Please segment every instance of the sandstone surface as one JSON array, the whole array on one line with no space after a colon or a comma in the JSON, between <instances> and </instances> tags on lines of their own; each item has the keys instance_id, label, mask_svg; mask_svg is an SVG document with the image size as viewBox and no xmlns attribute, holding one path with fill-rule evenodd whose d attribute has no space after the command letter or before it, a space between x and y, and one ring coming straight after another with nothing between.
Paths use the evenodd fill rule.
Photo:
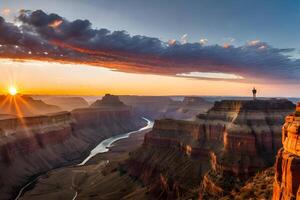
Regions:
<instances>
[{"instance_id":1,"label":"sandstone surface","mask_svg":"<svg viewBox=\"0 0 300 200\"><path fill-rule=\"evenodd\" d=\"M283 148L278 152L275 167L275 176L273 196L273 200L289 200L300 199L300 104L299 102L295 113L290 115L286 117L285 123L282 129L282 138Z\"/></svg>"},{"instance_id":2,"label":"sandstone surface","mask_svg":"<svg viewBox=\"0 0 300 200\"><path fill-rule=\"evenodd\" d=\"M166 119L156 120L153 130L145 135L144 145L141 149L131 154L127 164L123 168L131 176L140 180L146 185L152 188L153 195L164 194L164 198L168 199L185 198L195 196L195 191L199 191L199 199L218 199L229 194L232 190L242 187L250 177L254 176L259 170L263 170L273 165L275 156L277 151L281 146L281 127L285 116L294 110L295 105L286 100L278 99L272 99L270 100L243 101L239 100L225 100L217 103L205 114L199 114L196 121L186 121Z\"/></svg>"}]
</instances>

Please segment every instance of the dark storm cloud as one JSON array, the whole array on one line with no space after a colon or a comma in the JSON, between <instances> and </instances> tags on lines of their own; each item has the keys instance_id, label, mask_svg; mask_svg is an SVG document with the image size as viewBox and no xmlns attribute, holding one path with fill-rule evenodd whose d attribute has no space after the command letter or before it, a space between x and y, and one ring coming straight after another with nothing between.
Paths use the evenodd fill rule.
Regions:
<instances>
[{"instance_id":1,"label":"dark storm cloud","mask_svg":"<svg viewBox=\"0 0 300 200\"><path fill-rule=\"evenodd\" d=\"M10 23L6 23L4 19L0 15L0 43L5 44L9 44L11 45L18 44L21 38L22 38L22 34L18 28L17 27Z\"/></svg>"},{"instance_id":2,"label":"dark storm cloud","mask_svg":"<svg viewBox=\"0 0 300 200\"><path fill-rule=\"evenodd\" d=\"M295 83L300 83L300 60L292 59L287 55L295 50L293 49L283 49L275 48L266 43L258 41L251 41L241 47L213 45L208 46L197 43L186 43L182 44L178 42L170 44L155 38L137 35L133 36L124 31L110 31L106 29L94 29L90 21L86 20L79 20L69 21L62 17L56 14L48 14L40 10L34 11L22 10L18 18L21 25L18 27L13 24L5 22L3 18L0 18L0 44L6 45L6 49L13 48L15 53L13 57L27 57L37 59L45 59L49 58L71 62L79 62L108 67L128 72L174 75L181 73L198 72L217 72L233 74L244 77L246 82L261 81ZM17 49L8 45L20 45Z\"/></svg>"}]
</instances>

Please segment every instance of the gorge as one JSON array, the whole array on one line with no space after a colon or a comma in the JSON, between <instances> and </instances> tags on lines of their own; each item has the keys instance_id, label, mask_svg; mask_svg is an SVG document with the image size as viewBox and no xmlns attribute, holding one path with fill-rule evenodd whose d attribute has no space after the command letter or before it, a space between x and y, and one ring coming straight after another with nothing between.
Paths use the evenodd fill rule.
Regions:
<instances>
[{"instance_id":1,"label":"gorge","mask_svg":"<svg viewBox=\"0 0 300 200\"><path fill-rule=\"evenodd\" d=\"M52 192L53 188L46 185L59 184L63 189L56 195L65 195L73 176L78 177L78 181L82 179L83 174L75 176L75 172L81 173L85 171L87 178L82 185L79 181L78 199L96 199L100 198L105 199L223 199L243 199L245 190L254 184L261 184L261 190L257 195L253 188L247 192L255 198L271 198L274 176L272 167L278 150L282 147L281 138L281 129L285 116L294 111L295 105L287 100L281 99L270 99L268 100L226 100L215 102L214 106L204 114L199 114L194 121L188 121L169 119L156 120L152 131L146 132L140 147L132 144L132 148L120 157L118 151L109 153L107 155L115 155L116 160L112 159L108 164L102 163L111 158L104 156L96 156L95 160L85 166L79 166L75 168L64 168L60 170L48 173L46 177L40 178L33 190L25 194L24 199L31 199L36 195L42 195L42 191ZM58 179L63 175L68 182ZM263 189L263 185L268 188Z\"/></svg>"},{"instance_id":2,"label":"gorge","mask_svg":"<svg viewBox=\"0 0 300 200\"><path fill-rule=\"evenodd\" d=\"M19 187L27 182L28 178L55 168L79 162L88 152L92 148L98 143L104 139L123 132L129 132L137 129L145 125L145 121L138 116L134 115L130 107L126 106L116 107L107 105L105 107L101 106L74 110L70 112L65 112L49 114L45 115L19 118L5 119L0 121L1 134L0 157L0 170L0 193L2 199L9 199L15 194ZM111 102L111 97L104 97L105 101Z\"/></svg>"}]
</instances>

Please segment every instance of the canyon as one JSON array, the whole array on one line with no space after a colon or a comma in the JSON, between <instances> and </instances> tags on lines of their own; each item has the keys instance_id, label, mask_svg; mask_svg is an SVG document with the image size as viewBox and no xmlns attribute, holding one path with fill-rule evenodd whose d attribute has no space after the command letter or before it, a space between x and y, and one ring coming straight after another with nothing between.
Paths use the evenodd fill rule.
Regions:
<instances>
[{"instance_id":1,"label":"canyon","mask_svg":"<svg viewBox=\"0 0 300 200\"><path fill-rule=\"evenodd\" d=\"M189 120L163 119L155 120L154 126L151 131L144 133L144 140L140 142L140 146L131 143L131 149L125 154L113 150L107 153L115 155L113 159L104 155L96 158L85 166L78 166L48 173L45 177L41 177L33 189L24 195L24 199L33 199L39 195L53 194L53 199L57 199L71 187L72 179L74 172L85 172L76 178L76 184L80 189L77 194L79 199L133 199L243 199L247 198L262 199L270 199L273 192L274 172L277 178L283 174L273 168L277 152L282 146L282 125L286 116L295 111L295 105L286 99L270 99L268 100L224 100L215 102L214 106L205 113L198 114L193 121ZM291 186L285 182L277 182L281 185L285 184L287 189L280 192L290 191ZM61 185L62 189L57 189L54 196L54 188L48 185ZM290 176L300 180L294 174L299 173L294 170ZM109 164L103 164L106 160L110 160ZM63 174L65 181L59 179ZM278 161L280 156L277 156L277 163L283 163ZM298 185L292 187L297 191ZM276 196L276 186L273 193Z\"/></svg>"},{"instance_id":2,"label":"canyon","mask_svg":"<svg viewBox=\"0 0 300 200\"><path fill-rule=\"evenodd\" d=\"M300 105L296 106L290 101L283 99L245 100L226 100L216 101L213 106L196 97L187 97L178 103L163 96L166 102L151 108L151 102L161 100L156 97L143 99L139 102L136 97L128 97L126 104L116 96L107 94L101 100L97 100L88 107L36 116L0 120L1 131L0 156L1 161L0 192L4 199L9 199L23 185L30 179L35 182L20 199L59 198L72 198L75 191L77 199L98 199L100 194L102 199L222 199L258 199L262 198L269 199L273 196L273 200L285 200L296 199L299 186L299 150L298 146ZM100 142L117 134L129 132L145 125L145 121L141 120L142 115L152 118L158 117L152 129L132 136L122 142L117 142L106 154L94 156L83 165L77 165L83 158L88 156L90 150ZM50 185L59 185L59 188L54 188Z\"/></svg>"},{"instance_id":3,"label":"canyon","mask_svg":"<svg viewBox=\"0 0 300 200\"><path fill-rule=\"evenodd\" d=\"M143 147L132 154L124 168L129 175L141 180L146 185L150 185L151 191L150 193L159 195L163 199L175 199L196 198L198 195L200 199L218 199L229 194L234 190L243 186L247 180L259 171L267 168L273 165L275 156L277 151L281 146L281 124L284 120L285 116L293 111L295 107L292 103L286 100L276 99L270 100L257 100L253 101L225 100L218 102L205 114L198 115L196 121L192 122L165 119L156 121L153 130L146 134Z\"/></svg>"},{"instance_id":4,"label":"canyon","mask_svg":"<svg viewBox=\"0 0 300 200\"><path fill-rule=\"evenodd\" d=\"M96 144L105 139L114 135L135 130L145 125L145 121L133 113L131 107L125 105L118 107L113 106L116 98L107 96L102 99L106 102L106 106L89 107L80 109L76 109L70 112L63 112L25 117L5 119L0 120L0 179L0 189L1 199L10 199L15 195L19 188L35 176L55 168L80 162ZM111 106L108 102L112 101Z\"/></svg>"}]
</instances>

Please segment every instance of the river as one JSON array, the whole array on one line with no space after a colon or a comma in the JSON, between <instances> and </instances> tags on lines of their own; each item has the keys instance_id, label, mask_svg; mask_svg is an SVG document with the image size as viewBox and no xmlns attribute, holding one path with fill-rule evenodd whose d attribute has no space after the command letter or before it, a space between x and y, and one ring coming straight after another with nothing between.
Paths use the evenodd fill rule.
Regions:
<instances>
[{"instance_id":1,"label":"river","mask_svg":"<svg viewBox=\"0 0 300 200\"><path fill-rule=\"evenodd\" d=\"M147 121L147 125L144 127L138 130L130 132L124 134L120 134L109 138L104 140L97 145L94 149L92 149L88 157L87 157L79 164L77 165L80 166L85 165L88 161L96 155L102 153L108 152L110 147L112 146L114 142L130 137L131 134L137 133L145 130L150 129L153 127L154 122L149 120L148 119L143 117L144 120ZM20 190L17 197L14 199L17 200L22 196L24 192L31 184L35 182L38 178L37 178L32 181L28 183L23 187ZM76 199L78 193L76 192L75 197L74 195L73 199Z\"/></svg>"},{"instance_id":2,"label":"river","mask_svg":"<svg viewBox=\"0 0 300 200\"><path fill-rule=\"evenodd\" d=\"M136 131L133 131L128 133L122 134L115 136L109 138L104 140L99 144L91 151L89 156L85 159L84 160L84 161L77 165L80 166L81 166L85 164L93 157L98 154L107 152L109 151L109 147L111 147L113 143L119 140L123 139L128 138L131 134L140 132L153 127L153 122L145 118L143 118L146 122L147 120L147 125L144 127Z\"/></svg>"}]
</instances>

